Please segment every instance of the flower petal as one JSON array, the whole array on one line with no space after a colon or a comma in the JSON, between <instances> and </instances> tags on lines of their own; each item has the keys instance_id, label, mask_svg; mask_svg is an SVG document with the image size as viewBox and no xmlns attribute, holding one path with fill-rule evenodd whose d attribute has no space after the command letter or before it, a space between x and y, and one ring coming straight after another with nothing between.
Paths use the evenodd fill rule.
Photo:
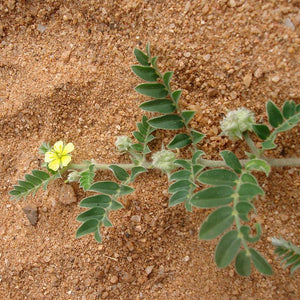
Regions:
<instances>
[{"instance_id":1,"label":"flower petal","mask_svg":"<svg viewBox=\"0 0 300 300\"><path fill-rule=\"evenodd\" d=\"M71 143L67 143L69 144L65 145L64 149L63 147L62 155L65 155L73 151L74 149L74 145Z\"/></svg>"},{"instance_id":2,"label":"flower petal","mask_svg":"<svg viewBox=\"0 0 300 300\"><path fill-rule=\"evenodd\" d=\"M65 155L61 157L61 162L62 166L66 166L70 163L71 159L71 156L69 155Z\"/></svg>"},{"instance_id":3,"label":"flower petal","mask_svg":"<svg viewBox=\"0 0 300 300\"><path fill-rule=\"evenodd\" d=\"M58 170L60 165L60 160L58 159L54 159L56 160L52 160L48 165L49 169L54 170L52 171L56 171Z\"/></svg>"},{"instance_id":4,"label":"flower petal","mask_svg":"<svg viewBox=\"0 0 300 300\"><path fill-rule=\"evenodd\" d=\"M49 151L45 153L45 162L49 163L50 162L53 160L58 159L57 154L55 152Z\"/></svg>"},{"instance_id":5,"label":"flower petal","mask_svg":"<svg viewBox=\"0 0 300 300\"><path fill-rule=\"evenodd\" d=\"M54 151L58 153L62 153L63 149L64 146L63 141L59 141L55 143L53 147Z\"/></svg>"}]
</instances>

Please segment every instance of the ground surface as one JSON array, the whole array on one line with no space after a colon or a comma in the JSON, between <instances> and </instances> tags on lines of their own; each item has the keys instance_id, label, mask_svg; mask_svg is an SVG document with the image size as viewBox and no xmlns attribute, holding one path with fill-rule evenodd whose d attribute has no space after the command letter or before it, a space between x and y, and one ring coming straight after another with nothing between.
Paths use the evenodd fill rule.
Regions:
<instances>
[{"instance_id":1,"label":"ground surface","mask_svg":"<svg viewBox=\"0 0 300 300\"><path fill-rule=\"evenodd\" d=\"M250 0L190 1L177 0L163 1L130 0L124 1L50 1L0 0L0 210L0 299L238 299L300 299L300 272L290 279L288 270L281 269L273 254L270 238L279 235L299 244L299 169L292 168L274 169L269 177L260 176L259 180L266 192L266 198L260 198L256 205L263 229L263 236L257 247L273 265L277 275L268 278L255 272L247 279L237 276L232 266L218 271L212 258L216 241L206 242L197 240L197 229L209 212L200 210L188 213L180 206L168 208L167 180L164 175L154 172L140 176L135 184L136 192L123 200L126 208L113 214L111 218L116 227L103 230L103 244L97 244L90 235L76 241L74 234L79 223L74 220L81 210L76 204L86 195L73 184L77 203L66 205L59 200L63 181L52 184L46 192L41 191L24 201L10 203L8 192L20 177L42 163L37 149L43 141L55 142L60 139L75 143L74 162L92 158L105 163L128 162L128 158L118 155L114 149L115 136L131 133L142 116L138 106L143 100L133 89L140 81L130 72L130 66L135 63L133 49L151 42L153 54L160 56L159 64L163 70L175 70L172 88L183 88L182 107L198 111L192 126L207 135L202 145L209 158L219 159L218 150L229 149L241 157L247 148L239 142L233 144L224 137L219 137L219 123L228 109L244 106L255 111L258 120L265 120L264 104L269 98L280 106L287 98L299 103L300 73L299 61L300 5L299 0L267 1ZM279 146L272 155L279 157L299 156L299 129L295 129L278 138ZM37 225L31 226L22 209L29 203L37 206L39 215ZM170 135L158 131L158 139L154 147L170 139ZM99 173L98 180L111 178L108 173Z\"/></svg>"}]
</instances>

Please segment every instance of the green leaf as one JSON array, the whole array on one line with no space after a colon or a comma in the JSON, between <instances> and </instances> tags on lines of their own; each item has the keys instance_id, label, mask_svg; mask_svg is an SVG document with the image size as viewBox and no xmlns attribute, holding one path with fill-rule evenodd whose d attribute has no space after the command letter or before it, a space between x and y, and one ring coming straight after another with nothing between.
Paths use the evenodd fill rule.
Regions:
<instances>
[{"instance_id":1,"label":"green leaf","mask_svg":"<svg viewBox=\"0 0 300 300\"><path fill-rule=\"evenodd\" d=\"M137 86L135 89L138 93L155 98L164 98L166 95L167 97L168 92L165 88L165 86L159 83L145 83Z\"/></svg>"},{"instance_id":2,"label":"green leaf","mask_svg":"<svg viewBox=\"0 0 300 300\"><path fill-rule=\"evenodd\" d=\"M267 150L273 149L277 147L277 146L272 140L268 140L262 143L262 147Z\"/></svg>"},{"instance_id":3,"label":"green leaf","mask_svg":"<svg viewBox=\"0 0 300 300\"><path fill-rule=\"evenodd\" d=\"M191 181L187 180L180 180L178 181L177 181L170 186L168 190L169 193L175 193L182 190L188 191L190 188L195 187L196 187Z\"/></svg>"},{"instance_id":4,"label":"green leaf","mask_svg":"<svg viewBox=\"0 0 300 300\"><path fill-rule=\"evenodd\" d=\"M215 255L215 259L216 263L219 268L223 268L227 267L236 256L241 244L241 240L238 236L238 232L235 230L231 231L230 231L223 236L219 242L216 248Z\"/></svg>"},{"instance_id":5,"label":"green leaf","mask_svg":"<svg viewBox=\"0 0 300 300\"><path fill-rule=\"evenodd\" d=\"M176 180L188 180L190 179L192 174L191 173L190 171L184 170L180 170L178 171L177 171L173 173L171 174L173 175L171 175L169 180L171 181Z\"/></svg>"},{"instance_id":6,"label":"green leaf","mask_svg":"<svg viewBox=\"0 0 300 300\"><path fill-rule=\"evenodd\" d=\"M101 220L105 214L105 210L103 208L99 207L94 207L78 215L76 219L77 221L84 222L91 219Z\"/></svg>"},{"instance_id":7,"label":"green leaf","mask_svg":"<svg viewBox=\"0 0 300 300\"><path fill-rule=\"evenodd\" d=\"M133 131L132 133L134 137L135 137L138 142L143 143L145 142L145 137L138 131Z\"/></svg>"},{"instance_id":8,"label":"green leaf","mask_svg":"<svg viewBox=\"0 0 300 300\"><path fill-rule=\"evenodd\" d=\"M83 223L78 229L76 233L76 238L78 238L88 234L92 233L96 231L98 226L98 221L96 219L92 219Z\"/></svg>"},{"instance_id":9,"label":"green leaf","mask_svg":"<svg viewBox=\"0 0 300 300\"><path fill-rule=\"evenodd\" d=\"M236 211L237 209L240 218L244 221L249 221L248 217L247 217L249 212L252 210L255 212L256 212L255 208L252 203L246 202L239 202L236 206Z\"/></svg>"},{"instance_id":10,"label":"green leaf","mask_svg":"<svg viewBox=\"0 0 300 300\"><path fill-rule=\"evenodd\" d=\"M291 101L285 101L285 102L283 106L283 115L285 119L289 119L291 117L296 113L296 105L294 101L290 100Z\"/></svg>"},{"instance_id":11,"label":"green leaf","mask_svg":"<svg viewBox=\"0 0 300 300\"><path fill-rule=\"evenodd\" d=\"M226 206L217 209L207 217L207 218L202 225L199 232L199 239L208 240L210 240L216 237L221 234L227 229L231 226L234 220L233 211L231 207Z\"/></svg>"},{"instance_id":12,"label":"green leaf","mask_svg":"<svg viewBox=\"0 0 300 300\"><path fill-rule=\"evenodd\" d=\"M198 162L199 157L200 157L205 154L205 152L201 150L197 150L193 155L192 158L192 162L193 164L197 164Z\"/></svg>"},{"instance_id":13,"label":"green leaf","mask_svg":"<svg viewBox=\"0 0 300 300\"><path fill-rule=\"evenodd\" d=\"M205 136L206 135L202 133L192 129L191 131L192 141L193 139L193 144L195 145L201 141Z\"/></svg>"},{"instance_id":14,"label":"green leaf","mask_svg":"<svg viewBox=\"0 0 300 300\"><path fill-rule=\"evenodd\" d=\"M169 144L168 147L170 149L182 148L192 143L191 137L189 135L185 134L177 134Z\"/></svg>"},{"instance_id":15,"label":"green leaf","mask_svg":"<svg viewBox=\"0 0 300 300\"><path fill-rule=\"evenodd\" d=\"M252 248L249 249L249 250L251 254L251 258L254 264L254 265L259 272L266 275L272 275L273 273L271 266L269 264L259 252Z\"/></svg>"},{"instance_id":16,"label":"green leaf","mask_svg":"<svg viewBox=\"0 0 300 300\"><path fill-rule=\"evenodd\" d=\"M251 230L249 226L244 226L246 225L241 226L240 231L243 235L245 240L252 243L255 242L256 242L260 239L261 233L261 225L259 223L255 223L256 230L256 234L255 236L251 236L250 233Z\"/></svg>"},{"instance_id":17,"label":"green leaf","mask_svg":"<svg viewBox=\"0 0 300 300\"><path fill-rule=\"evenodd\" d=\"M88 169L89 170L84 171L80 173L80 177L79 181L80 183L80 187L84 189L84 191L87 191L89 189L93 182L95 174L94 169L94 165L90 165Z\"/></svg>"},{"instance_id":18,"label":"green leaf","mask_svg":"<svg viewBox=\"0 0 300 300\"><path fill-rule=\"evenodd\" d=\"M253 175L246 173L241 176L241 181L244 183L250 183L258 185L256 178Z\"/></svg>"},{"instance_id":19,"label":"green leaf","mask_svg":"<svg viewBox=\"0 0 300 300\"><path fill-rule=\"evenodd\" d=\"M106 227L113 227L113 225L106 215L105 216L103 219L103 225Z\"/></svg>"},{"instance_id":20,"label":"green leaf","mask_svg":"<svg viewBox=\"0 0 300 300\"><path fill-rule=\"evenodd\" d=\"M107 208L110 204L111 203L111 199L108 195L100 194L101 195L96 195L87 197L82 200L79 205L80 207L84 207L88 208L97 207Z\"/></svg>"},{"instance_id":21,"label":"green leaf","mask_svg":"<svg viewBox=\"0 0 300 300\"><path fill-rule=\"evenodd\" d=\"M100 230L100 226L98 226L98 230L95 231L94 236L95 240L99 243L102 243L102 240Z\"/></svg>"},{"instance_id":22,"label":"green leaf","mask_svg":"<svg viewBox=\"0 0 300 300\"><path fill-rule=\"evenodd\" d=\"M253 170L262 171L268 176L271 169L270 165L264 160L258 159L251 159L251 160L247 162L245 166L246 170L250 171Z\"/></svg>"},{"instance_id":23,"label":"green leaf","mask_svg":"<svg viewBox=\"0 0 300 300\"><path fill-rule=\"evenodd\" d=\"M35 186L40 185L42 183L42 179L41 179L30 174L26 174L25 176L25 180L31 183Z\"/></svg>"},{"instance_id":24,"label":"green leaf","mask_svg":"<svg viewBox=\"0 0 300 300\"><path fill-rule=\"evenodd\" d=\"M47 173L43 171L39 170L32 170L32 172L33 176L34 176L44 181L45 180L49 179L50 177L51 176Z\"/></svg>"},{"instance_id":25,"label":"green leaf","mask_svg":"<svg viewBox=\"0 0 300 300\"><path fill-rule=\"evenodd\" d=\"M111 165L110 164L109 169L111 169L118 180L122 181L126 181L129 177L129 175L124 169L117 165Z\"/></svg>"},{"instance_id":26,"label":"green leaf","mask_svg":"<svg viewBox=\"0 0 300 300\"><path fill-rule=\"evenodd\" d=\"M157 69L157 63L158 57L156 56L151 58L151 63L153 67Z\"/></svg>"},{"instance_id":27,"label":"green leaf","mask_svg":"<svg viewBox=\"0 0 300 300\"><path fill-rule=\"evenodd\" d=\"M148 61L148 56L140 50L136 48L135 50L134 48L134 54L137 60L140 64L145 66L149 66L151 64Z\"/></svg>"},{"instance_id":28,"label":"green leaf","mask_svg":"<svg viewBox=\"0 0 300 300\"><path fill-rule=\"evenodd\" d=\"M220 153L227 166L234 170L237 174L241 174L242 170L242 166L239 161L239 160L234 153L230 152L232 151L225 150Z\"/></svg>"},{"instance_id":29,"label":"green leaf","mask_svg":"<svg viewBox=\"0 0 300 300\"><path fill-rule=\"evenodd\" d=\"M250 276L251 272L251 262L250 255L247 254L246 250L241 250L237 256L236 258L235 265L236 270L239 275L244 276Z\"/></svg>"},{"instance_id":30,"label":"green leaf","mask_svg":"<svg viewBox=\"0 0 300 300\"><path fill-rule=\"evenodd\" d=\"M192 168L193 174L195 178L197 177L200 172L204 169L204 166L203 165L195 164L197 165L193 165Z\"/></svg>"},{"instance_id":31,"label":"green leaf","mask_svg":"<svg viewBox=\"0 0 300 300\"><path fill-rule=\"evenodd\" d=\"M164 84L168 87L169 87L170 81L173 74L173 73L172 71L168 71L170 72L166 72L163 76L163 78Z\"/></svg>"},{"instance_id":32,"label":"green leaf","mask_svg":"<svg viewBox=\"0 0 300 300\"><path fill-rule=\"evenodd\" d=\"M232 186L232 187L236 185L236 181L238 180L238 176L236 174L229 170L223 169L211 169L213 170L208 170L203 172L199 175L198 179L201 183L218 186L221 185L227 185Z\"/></svg>"},{"instance_id":33,"label":"green leaf","mask_svg":"<svg viewBox=\"0 0 300 300\"><path fill-rule=\"evenodd\" d=\"M137 125L138 129L141 134L145 136L147 133L147 128L140 122L138 122Z\"/></svg>"},{"instance_id":34,"label":"green leaf","mask_svg":"<svg viewBox=\"0 0 300 300\"><path fill-rule=\"evenodd\" d=\"M234 191L232 187L226 186L219 186L217 187L212 187L202 190L198 192L192 197L191 202L194 206L202 208L207 208L212 207L223 206L228 204L232 202L233 198Z\"/></svg>"},{"instance_id":35,"label":"green leaf","mask_svg":"<svg viewBox=\"0 0 300 300\"><path fill-rule=\"evenodd\" d=\"M270 100L269 100L266 107L267 109L268 118L269 122L270 123L272 127L276 128L281 124L283 123L283 117L278 107Z\"/></svg>"},{"instance_id":36,"label":"green leaf","mask_svg":"<svg viewBox=\"0 0 300 300\"><path fill-rule=\"evenodd\" d=\"M148 57L151 57L150 50L150 43L147 43L146 46L146 52Z\"/></svg>"},{"instance_id":37,"label":"green leaf","mask_svg":"<svg viewBox=\"0 0 300 300\"><path fill-rule=\"evenodd\" d=\"M19 191L17 192L23 193L28 191L28 189L22 186L16 185L14 185L14 190Z\"/></svg>"},{"instance_id":38,"label":"green leaf","mask_svg":"<svg viewBox=\"0 0 300 300\"><path fill-rule=\"evenodd\" d=\"M119 193L120 197L122 195L126 195L131 193L134 192L134 189L127 185L121 185L120 188L120 195Z\"/></svg>"},{"instance_id":39,"label":"green leaf","mask_svg":"<svg viewBox=\"0 0 300 300\"><path fill-rule=\"evenodd\" d=\"M187 197L188 193L188 192L184 190L185 191L179 191L172 195L172 196L169 200L169 207L171 207L181 203L185 201Z\"/></svg>"},{"instance_id":40,"label":"green leaf","mask_svg":"<svg viewBox=\"0 0 300 300\"><path fill-rule=\"evenodd\" d=\"M180 116L173 114L170 114L166 115L150 119L148 122L152 127L160 129L165 129L171 130L182 129L180 128L184 127L184 123Z\"/></svg>"},{"instance_id":41,"label":"green leaf","mask_svg":"<svg viewBox=\"0 0 300 300\"><path fill-rule=\"evenodd\" d=\"M20 180L18 180L18 182L19 186L20 186L26 189L27 190L33 189L34 187L35 186L31 183L26 181Z\"/></svg>"},{"instance_id":42,"label":"green leaf","mask_svg":"<svg viewBox=\"0 0 300 300\"><path fill-rule=\"evenodd\" d=\"M182 114L182 118L183 118L186 125L189 123L195 114L197 112L193 111L182 111L181 116Z\"/></svg>"},{"instance_id":43,"label":"green leaf","mask_svg":"<svg viewBox=\"0 0 300 300\"><path fill-rule=\"evenodd\" d=\"M132 144L131 147L132 149L138 152L142 152L144 149L143 145L138 143L134 143L136 144Z\"/></svg>"},{"instance_id":44,"label":"green leaf","mask_svg":"<svg viewBox=\"0 0 300 300\"><path fill-rule=\"evenodd\" d=\"M157 100L153 100L147 101L141 104L139 107L145 111L156 112L165 114L174 112L176 109L176 107L172 101L167 99L155 99Z\"/></svg>"},{"instance_id":45,"label":"green leaf","mask_svg":"<svg viewBox=\"0 0 300 300\"><path fill-rule=\"evenodd\" d=\"M258 185L250 183L245 183L241 184L238 192L240 199L240 201L246 201L250 200L259 194L264 195L264 192Z\"/></svg>"},{"instance_id":46,"label":"green leaf","mask_svg":"<svg viewBox=\"0 0 300 300\"><path fill-rule=\"evenodd\" d=\"M147 171L147 169L141 166L136 166L138 167L133 167L131 171L131 181L133 181L136 177L139 174L143 173Z\"/></svg>"},{"instance_id":47,"label":"green leaf","mask_svg":"<svg viewBox=\"0 0 300 300\"><path fill-rule=\"evenodd\" d=\"M118 210L124 208L124 206L119 202L115 200L112 200L112 202L110 208L112 210Z\"/></svg>"},{"instance_id":48,"label":"green leaf","mask_svg":"<svg viewBox=\"0 0 300 300\"><path fill-rule=\"evenodd\" d=\"M182 90L177 90L173 92L171 96L171 97L175 103L176 104L178 104L179 101L182 93Z\"/></svg>"},{"instance_id":49,"label":"green leaf","mask_svg":"<svg viewBox=\"0 0 300 300\"><path fill-rule=\"evenodd\" d=\"M131 67L132 71L139 77L144 80L150 82L156 82L157 78L159 77L154 68L147 66L146 66L135 65Z\"/></svg>"},{"instance_id":50,"label":"green leaf","mask_svg":"<svg viewBox=\"0 0 300 300\"><path fill-rule=\"evenodd\" d=\"M187 170L191 170L191 163L189 161L182 159L176 159L174 162L174 164L180 165L182 167Z\"/></svg>"},{"instance_id":51,"label":"green leaf","mask_svg":"<svg viewBox=\"0 0 300 300\"><path fill-rule=\"evenodd\" d=\"M266 140L270 135L270 131L268 127L266 125L262 124L255 124L251 126L253 127L252 128L256 135L263 140Z\"/></svg>"},{"instance_id":52,"label":"green leaf","mask_svg":"<svg viewBox=\"0 0 300 300\"><path fill-rule=\"evenodd\" d=\"M94 191L100 193L111 195L117 194L119 190L120 186L116 183L111 181L102 181L94 183L90 188L89 191Z\"/></svg>"}]
</instances>

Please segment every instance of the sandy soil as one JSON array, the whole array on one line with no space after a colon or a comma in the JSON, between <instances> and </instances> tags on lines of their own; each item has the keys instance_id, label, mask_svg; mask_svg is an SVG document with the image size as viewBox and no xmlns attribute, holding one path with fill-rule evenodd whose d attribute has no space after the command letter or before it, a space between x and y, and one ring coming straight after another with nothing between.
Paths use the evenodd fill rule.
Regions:
<instances>
[{"instance_id":1,"label":"sandy soil","mask_svg":"<svg viewBox=\"0 0 300 300\"><path fill-rule=\"evenodd\" d=\"M300 0L250 0L188 1L178 0L160 1L134 0L72 1L0 0L0 210L0 299L257 299L300 299L300 271L290 278L288 270L283 270L275 259L270 241L271 237L280 235L299 244L299 185L299 169L293 168L274 169L268 178L260 175L259 180L267 195L256 202L259 218L263 227L263 236L257 247L274 267L276 275L268 278L254 271L249 279L239 277L232 266L218 271L212 258L216 241L206 242L197 240L198 227L210 211L198 210L188 214L181 205L168 209L167 178L158 172L150 172L139 177L135 185L136 192L122 200L126 208L113 214L111 218L116 227L103 230L103 244L97 244L90 235L76 241L74 236L78 223L74 218L82 211L76 204L86 195L73 184L77 203L66 204L61 199L63 180L51 184L46 192L42 191L24 201L10 203L8 193L15 181L42 163L37 149L43 141L55 142L60 139L75 144L74 161L94 158L105 163L128 162L128 158L117 154L113 147L116 136L130 134L142 116L138 106L144 100L133 89L140 81L130 72L130 66L135 63L133 49L151 43L153 53L160 56L159 64L163 70L175 70L172 87L183 89L182 107L196 110L197 114L191 125L207 135L202 146L208 158L220 159L218 152L224 149L232 150L241 158L247 148L240 142L233 144L225 138L217 136L220 132L219 123L228 109L244 106L255 111L259 120L267 119L264 111L265 103L269 98L279 105L289 98L299 104L300 72L299 64ZM278 138L279 147L271 154L277 158L299 156L299 127ZM27 204L36 205L38 212L38 223L33 227L22 210ZM153 147L170 140L170 134L160 131ZM111 178L109 172L97 174L99 181Z\"/></svg>"}]
</instances>

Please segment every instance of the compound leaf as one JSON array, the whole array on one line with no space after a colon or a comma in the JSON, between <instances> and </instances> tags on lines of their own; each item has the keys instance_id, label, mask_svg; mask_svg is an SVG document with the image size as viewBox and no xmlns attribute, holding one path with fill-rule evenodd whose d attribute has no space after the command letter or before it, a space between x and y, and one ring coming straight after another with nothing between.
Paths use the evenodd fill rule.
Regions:
<instances>
[{"instance_id":1,"label":"compound leaf","mask_svg":"<svg viewBox=\"0 0 300 300\"><path fill-rule=\"evenodd\" d=\"M124 169L117 165L110 165L109 167L113 172L117 179L121 181L126 181L129 177L129 175Z\"/></svg>"},{"instance_id":2,"label":"compound leaf","mask_svg":"<svg viewBox=\"0 0 300 300\"><path fill-rule=\"evenodd\" d=\"M254 264L254 265L259 272L266 275L272 275L273 273L272 269L268 262L265 259L259 252L252 248L249 248L249 250L251 254L251 259Z\"/></svg>"},{"instance_id":3,"label":"compound leaf","mask_svg":"<svg viewBox=\"0 0 300 300\"><path fill-rule=\"evenodd\" d=\"M145 83L137 86L135 89L138 93L155 98L164 98L166 95L167 97L168 92L165 88L165 86L159 83Z\"/></svg>"},{"instance_id":4,"label":"compound leaf","mask_svg":"<svg viewBox=\"0 0 300 300\"><path fill-rule=\"evenodd\" d=\"M220 153L227 166L234 170L237 174L241 174L242 170L242 166L239 161L239 160L234 153L230 152L232 151L225 150Z\"/></svg>"},{"instance_id":5,"label":"compound leaf","mask_svg":"<svg viewBox=\"0 0 300 300\"><path fill-rule=\"evenodd\" d=\"M211 187L200 191L193 195L192 199L191 200L192 205L193 205L200 208L207 208L212 207L223 206L228 204L232 202L233 199L232 195L234 194L234 190L229 186L219 186L217 187Z\"/></svg>"},{"instance_id":6,"label":"compound leaf","mask_svg":"<svg viewBox=\"0 0 300 300\"><path fill-rule=\"evenodd\" d=\"M232 187L236 185L236 180L238 180L238 176L236 174L229 170L223 169L211 169L213 170L208 170L203 172L199 175L198 179L201 183L218 186L221 185L227 185L232 186Z\"/></svg>"},{"instance_id":7,"label":"compound leaf","mask_svg":"<svg viewBox=\"0 0 300 300\"><path fill-rule=\"evenodd\" d=\"M238 236L238 231L234 230L226 233L221 239L218 244L216 248L215 255L215 259L216 263L219 268L223 268L227 267L236 256L241 244L241 240Z\"/></svg>"},{"instance_id":8,"label":"compound leaf","mask_svg":"<svg viewBox=\"0 0 300 300\"><path fill-rule=\"evenodd\" d=\"M143 52L140 50L136 48L135 50L134 48L134 54L137 60L141 65L145 66L149 66L150 64L148 60L148 56Z\"/></svg>"},{"instance_id":9,"label":"compound leaf","mask_svg":"<svg viewBox=\"0 0 300 300\"><path fill-rule=\"evenodd\" d=\"M90 196L83 199L79 204L80 207L90 208L95 207L99 207L106 208L110 205L111 201L111 199L108 195L100 194L98 195Z\"/></svg>"},{"instance_id":10,"label":"compound leaf","mask_svg":"<svg viewBox=\"0 0 300 300\"><path fill-rule=\"evenodd\" d=\"M94 183L89 189L89 191L94 191L100 193L111 195L117 194L119 190L120 186L116 183L111 181L101 181Z\"/></svg>"},{"instance_id":11,"label":"compound leaf","mask_svg":"<svg viewBox=\"0 0 300 300\"><path fill-rule=\"evenodd\" d=\"M237 256L236 258L235 265L236 270L239 275L244 276L250 276L251 272L251 262L250 255L247 254L246 250L241 250Z\"/></svg>"},{"instance_id":12,"label":"compound leaf","mask_svg":"<svg viewBox=\"0 0 300 300\"><path fill-rule=\"evenodd\" d=\"M267 103L266 108L267 106L267 111L269 123L273 126L271 127L277 128L279 125L283 123L283 117L278 107L270 100Z\"/></svg>"},{"instance_id":13,"label":"compound leaf","mask_svg":"<svg viewBox=\"0 0 300 300\"><path fill-rule=\"evenodd\" d=\"M176 109L176 107L172 101L167 99L156 99L154 100L147 101L143 103L139 106L139 107L145 111L156 112L165 114L174 112Z\"/></svg>"},{"instance_id":14,"label":"compound leaf","mask_svg":"<svg viewBox=\"0 0 300 300\"><path fill-rule=\"evenodd\" d=\"M192 143L191 137L189 135L185 134L177 134L173 139L168 145L168 148L171 149L182 148Z\"/></svg>"},{"instance_id":15,"label":"compound leaf","mask_svg":"<svg viewBox=\"0 0 300 300\"><path fill-rule=\"evenodd\" d=\"M219 208L209 215L202 225L199 232L199 239L209 240L214 238L221 234L222 233L233 224L234 218L233 213L232 215L233 209L230 207L227 206Z\"/></svg>"},{"instance_id":16,"label":"compound leaf","mask_svg":"<svg viewBox=\"0 0 300 300\"><path fill-rule=\"evenodd\" d=\"M166 115L150 119L148 122L152 127L160 129L174 130L182 128L184 125L184 123L181 117L177 115L173 114L169 114L167 115Z\"/></svg>"},{"instance_id":17,"label":"compound leaf","mask_svg":"<svg viewBox=\"0 0 300 300\"><path fill-rule=\"evenodd\" d=\"M96 231L98 226L98 221L95 219L90 219L82 224L77 230L76 234L76 238L78 238L88 234L92 233Z\"/></svg>"},{"instance_id":18,"label":"compound leaf","mask_svg":"<svg viewBox=\"0 0 300 300\"><path fill-rule=\"evenodd\" d=\"M159 77L154 68L153 68L149 66L145 66L135 65L131 67L132 71L139 77L144 80L150 82L156 82L157 78Z\"/></svg>"}]
</instances>

